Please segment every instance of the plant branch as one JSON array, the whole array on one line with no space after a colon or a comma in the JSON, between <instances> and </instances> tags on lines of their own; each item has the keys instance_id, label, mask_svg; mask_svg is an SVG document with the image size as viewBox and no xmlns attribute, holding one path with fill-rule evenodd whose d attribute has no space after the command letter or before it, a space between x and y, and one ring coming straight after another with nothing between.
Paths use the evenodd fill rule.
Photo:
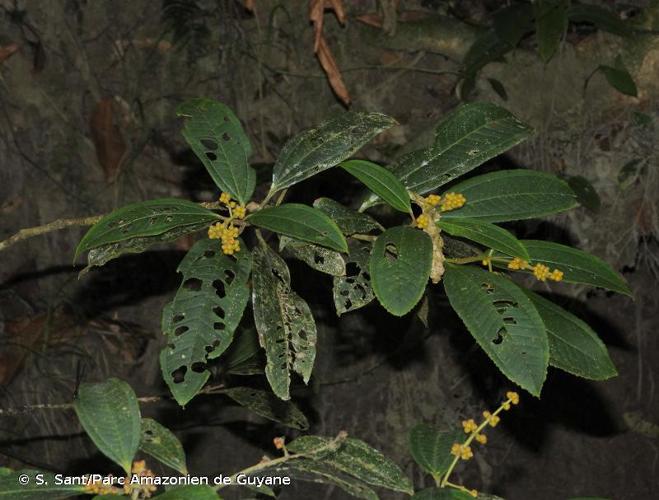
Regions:
<instances>
[{"instance_id":1,"label":"plant branch","mask_svg":"<svg viewBox=\"0 0 659 500\"><path fill-rule=\"evenodd\" d=\"M98 222L104 215L96 215L87 217L68 219L59 219L44 225L22 229L10 237L0 242L0 251L5 249L23 240L58 230L74 226L89 226Z\"/></svg>"}]
</instances>

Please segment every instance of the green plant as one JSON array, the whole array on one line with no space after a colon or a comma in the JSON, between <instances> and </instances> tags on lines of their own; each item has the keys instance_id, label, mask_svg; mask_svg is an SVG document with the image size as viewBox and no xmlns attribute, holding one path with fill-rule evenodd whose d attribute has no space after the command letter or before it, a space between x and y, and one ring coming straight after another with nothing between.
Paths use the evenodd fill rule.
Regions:
<instances>
[{"instance_id":1,"label":"green plant","mask_svg":"<svg viewBox=\"0 0 659 500\"><path fill-rule=\"evenodd\" d=\"M99 220L80 241L75 256L88 252L88 267L99 266L123 254L141 252L153 244L176 239L186 233L207 231L180 262L181 284L172 301L162 311L162 329L167 341L160 358L163 376L175 400L183 406L198 394L222 394L262 416L304 431L309 426L304 416L289 399L296 375L306 384L312 375L317 343L316 325L308 304L294 290L283 253L333 277L333 294L337 315L356 310L376 299L390 313L400 317L415 309L428 287L443 284L448 300L480 347L507 378L538 398L550 365L586 379L604 380L617 374L604 345L587 323L510 278L515 274L528 274L543 282L581 283L630 295L628 285L605 262L580 250L551 242L519 239L496 223L541 217L576 207L575 194L565 182L549 174L522 169L498 171L455 182L460 177L529 137L533 131L504 109L488 103L469 103L454 110L437 126L433 145L407 154L386 168L368 161L348 159L380 132L397 124L393 118L377 113L347 112L291 139L283 148L273 168L271 187L262 201L253 201L257 173L249 163L251 145L236 116L223 104L204 98L181 104L178 114L185 119L183 135L222 192L219 201L199 204L179 199L152 200L123 207ZM138 449L185 475L187 471L182 448L172 433L152 420L141 419L137 399L128 385L113 378L103 384L83 385L74 406L81 423L98 448L129 474L148 474L143 463L133 463ZM413 495L413 486L396 465L366 444L342 433L335 437L303 436L286 445L280 438L274 442L284 455L241 471L247 477L277 471L298 474L336 485L360 498L377 498L370 485ZM459 458L469 458L466 449L497 416L520 397L511 391L503 405L479 426L466 425L467 441L461 445L454 432L442 433L423 426L412 432L412 453L417 462L435 477L437 490L415 494L419 498L459 498L471 491L448 480ZM284 202L288 189L318 173L337 166L358 179L372 192L356 211L329 198L318 198L312 206ZM274 394L245 387L207 386L211 363L219 363L226 374L264 373ZM214 498L223 484L175 495L172 489L158 498ZM378 204L391 207L387 218L398 224L387 228L365 212ZM0 494L16 482L16 473L0 475ZM95 484L68 492L120 493ZM255 333L242 317L251 296ZM134 499L152 494L151 489L126 489ZM260 350L265 354L265 368L257 361ZM347 263L359 269L348 276ZM424 452L422 444L432 443L435 448Z\"/></svg>"}]
</instances>

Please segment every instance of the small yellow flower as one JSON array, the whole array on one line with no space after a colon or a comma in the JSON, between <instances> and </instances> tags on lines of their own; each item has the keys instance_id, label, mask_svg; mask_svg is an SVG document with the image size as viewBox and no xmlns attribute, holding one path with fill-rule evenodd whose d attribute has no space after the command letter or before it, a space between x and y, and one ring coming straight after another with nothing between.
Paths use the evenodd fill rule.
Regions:
<instances>
[{"instance_id":1,"label":"small yellow flower","mask_svg":"<svg viewBox=\"0 0 659 500\"><path fill-rule=\"evenodd\" d=\"M514 270L518 270L527 269L529 266L528 262L520 258L516 257L515 257L507 265L508 269Z\"/></svg>"},{"instance_id":2,"label":"small yellow flower","mask_svg":"<svg viewBox=\"0 0 659 500\"><path fill-rule=\"evenodd\" d=\"M458 443L454 443L451 448L451 454L458 457L461 455L462 451L462 445Z\"/></svg>"},{"instance_id":3,"label":"small yellow flower","mask_svg":"<svg viewBox=\"0 0 659 500\"><path fill-rule=\"evenodd\" d=\"M469 493L471 496L475 498L478 497L478 491L475 489L471 489Z\"/></svg>"},{"instance_id":4,"label":"small yellow flower","mask_svg":"<svg viewBox=\"0 0 659 500\"><path fill-rule=\"evenodd\" d=\"M234 239L234 240L223 242L222 246L222 250L224 254L228 255L232 255L240 251L240 245L239 241Z\"/></svg>"},{"instance_id":5,"label":"small yellow flower","mask_svg":"<svg viewBox=\"0 0 659 500\"><path fill-rule=\"evenodd\" d=\"M473 419L463 420L462 424L465 433L469 434L477 429L478 425L476 423Z\"/></svg>"},{"instance_id":6,"label":"small yellow flower","mask_svg":"<svg viewBox=\"0 0 659 500\"><path fill-rule=\"evenodd\" d=\"M219 201L224 204L227 205L229 204L231 200L231 196L230 194L226 192L222 192L219 198Z\"/></svg>"},{"instance_id":7,"label":"small yellow flower","mask_svg":"<svg viewBox=\"0 0 659 500\"><path fill-rule=\"evenodd\" d=\"M280 450L284 448L284 438L282 437L277 437L273 439L273 441L274 445L277 450Z\"/></svg>"},{"instance_id":8,"label":"small yellow flower","mask_svg":"<svg viewBox=\"0 0 659 500\"><path fill-rule=\"evenodd\" d=\"M533 268L533 273L536 278L540 281L546 281L546 279L550 276L550 272L549 267L543 264L536 264Z\"/></svg>"},{"instance_id":9,"label":"small yellow flower","mask_svg":"<svg viewBox=\"0 0 659 500\"><path fill-rule=\"evenodd\" d=\"M519 394L513 391L508 391L506 394L507 399L508 399L513 403L511 404L517 405L519 402Z\"/></svg>"},{"instance_id":10,"label":"small yellow flower","mask_svg":"<svg viewBox=\"0 0 659 500\"><path fill-rule=\"evenodd\" d=\"M235 218L239 219L243 219L246 215L246 209L245 207L241 205L242 206L238 206L233 210L233 214Z\"/></svg>"},{"instance_id":11,"label":"small yellow flower","mask_svg":"<svg viewBox=\"0 0 659 500\"><path fill-rule=\"evenodd\" d=\"M564 273L558 269L554 269L549 276L549 280L550 279L554 281L560 281L563 279Z\"/></svg>"},{"instance_id":12,"label":"small yellow flower","mask_svg":"<svg viewBox=\"0 0 659 500\"><path fill-rule=\"evenodd\" d=\"M485 445L487 442L487 436L484 434L480 433L475 436L475 440L481 444Z\"/></svg>"},{"instance_id":13,"label":"small yellow flower","mask_svg":"<svg viewBox=\"0 0 659 500\"><path fill-rule=\"evenodd\" d=\"M218 239L222 238L223 234L224 234L225 228L222 224L218 223L211 225L208 229L208 237L211 239Z\"/></svg>"},{"instance_id":14,"label":"small yellow flower","mask_svg":"<svg viewBox=\"0 0 659 500\"><path fill-rule=\"evenodd\" d=\"M439 205L441 201L441 197L439 195L435 194L430 194L425 198L426 204L427 202L429 206L435 207Z\"/></svg>"},{"instance_id":15,"label":"small yellow flower","mask_svg":"<svg viewBox=\"0 0 659 500\"><path fill-rule=\"evenodd\" d=\"M229 207L232 208L233 208L237 207L237 203L234 201L230 201L228 204Z\"/></svg>"},{"instance_id":16,"label":"small yellow flower","mask_svg":"<svg viewBox=\"0 0 659 500\"><path fill-rule=\"evenodd\" d=\"M466 445L462 445L461 450L461 455L460 455L463 460L468 460L473 457L473 453L470 446Z\"/></svg>"},{"instance_id":17,"label":"small yellow flower","mask_svg":"<svg viewBox=\"0 0 659 500\"><path fill-rule=\"evenodd\" d=\"M509 401L506 401L501 404L502 408L506 411L510 410L511 406Z\"/></svg>"},{"instance_id":18,"label":"small yellow flower","mask_svg":"<svg viewBox=\"0 0 659 500\"><path fill-rule=\"evenodd\" d=\"M484 410L483 415L488 422L490 426L494 427L499 423L500 419L500 417L496 415L492 415L489 411L485 411Z\"/></svg>"},{"instance_id":19,"label":"small yellow flower","mask_svg":"<svg viewBox=\"0 0 659 500\"><path fill-rule=\"evenodd\" d=\"M427 214L423 213L423 214L419 215L416 220L416 226L421 229L428 227L430 220L429 216Z\"/></svg>"},{"instance_id":20,"label":"small yellow flower","mask_svg":"<svg viewBox=\"0 0 659 500\"><path fill-rule=\"evenodd\" d=\"M466 199L463 194L450 192L445 194L441 203L440 207L442 211L448 211L456 209L462 207L466 203Z\"/></svg>"}]
</instances>

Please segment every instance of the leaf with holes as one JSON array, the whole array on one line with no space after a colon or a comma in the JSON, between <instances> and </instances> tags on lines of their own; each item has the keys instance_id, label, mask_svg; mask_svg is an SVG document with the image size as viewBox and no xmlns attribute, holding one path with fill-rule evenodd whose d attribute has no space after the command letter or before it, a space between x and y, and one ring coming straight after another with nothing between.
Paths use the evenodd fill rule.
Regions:
<instances>
[{"instance_id":1,"label":"leaf with holes","mask_svg":"<svg viewBox=\"0 0 659 500\"><path fill-rule=\"evenodd\" d=\"M335 277L333 281L333 297L337 315L340 316L347 312L356 310L369 304L375 297L371 284L371 278L369 272L369 261L371 250L371 245L364 243L357 242L351 243L349 256L347 259L345 276Z\"/></svg>"},{"instance_id":2,"label":"leaf with holes","mask_svg":"<svg viewBox=\"0 0 659 500\"><path fill-rule=\"evenodd\" d=\"M193 486L185 486L172 488L161 494L155 496L154 498L161 500L221 500L221 498L211 486L201 485L195 485Z\"/></svg>"},{"instance_id":3,"label":"leaf with holes","mask_svg":"<svg viewBox=\"0 0 659 500\"><path fill-rule=\"evenodd\" d=\"M564 273L562 281L569 283L581 283L603 288L627 295L632 296L631 290L623 277L614 270L608 263L597 257L578 249L552 242L537 240L521 240L529 254L532 264L541 263L560 270Z\"/></svg>"},{"instance_id":4,"label":"leaf with holes","mask_svg":"<svg viewBox=\"0 0 659 500\"><path fill-rule=\"evenodd\" d=\"M275 394L280 398L286 400L290 399L289 389L292 370L302 376L306 384L310 377L316 353L316 326L308 304L291 289L289 270L282 258L262 242L253 250L254 261L252 296L255 323L259 336L260 345L264 348L267 361L265 370L266 376Z\"/></svg>"},{"instance_id":5,"label":"leaf with holes","mask_svg":"<svg viewBox=\"0 0 659 500\"><path fill-rule=\"evenodd\" d=\"M251 267L251 255L242 243L243 249L232 257L222 253L219 242L209 239L203 239L196 243L180 263L177 271L183 274L183 280L173 300L163 309L162 324L163 332L167 338L167 345L161 352L160 359L163 376L178 403L183 406L193 398L203 386L209 377L206 362L221 355L232 342L233 335L241 319L249 297L248 279Z\"/></svg>"},{"instance_id":6,"label":"leaf with holes","mask_svg":"<svg viewBox=\"0 0 659 500\"><path fill-rule=\"evenodd\" d=\"M450 191L463 194L466 199L465 205L458 209L442 214L443 219L469 218L487 222L501 222L541 217L568 210L577 206L575 195L567 183L553 175L542 172L521 169L519 170L503 170L471 178L452 187Z\"/></svg>"},{"instance_id":7,"label":"leaf with holes","mask_svg":"<svg viewBox=\"0 0 659 500\"><path fill-rule=\"evenodd\" d=\"M314 459L318 462L350 475L370 485L377 486L411 495L413 491L411 483L400 468L392 461L363 441L352 438L347 438L338 444L336 449L331 445L334 439L318 436L302 436L291 442L287 447L290 452L316 455ZM314 450L328 450L319 453Z\"/></svg>"},{"instance_id":8,"label":"leaf with holes","mask_svg":"<svg viewBox=\"0 0 659 500\"><path fill-rule=\"evenodd\" d=\"M130 473L133 459L138 450L141 433L141 421L139 405L136 396L132 389L127 383L115 378L111 378L104 382L92 384L86 383L81 384L78 391L78 396L74 402L74 409L83 428L100 451L123 468L126 473Z\"/></svg>"},{"instance_id":9,"label":"leaf with holes","mask_svg":"<svg viewBox=\"0 0 659 500\"><path fill-rule=\"evenodd\" d=\"M396 177L392 172L372 162L363 160L349 160L341 164L341 167L359 180L374 193L395 209L405 213L411 213L411 207L410 196L405 187Z\"/></svg>"},{"instance_id":10,"label":"leaf with holes","mask_svg":"<svg viewBox=\"0 0 659 500\"><path fill-rule=\"evenodd\" d=\"M447 471L454 457L451 453L451 447L454 443L463 441L464 437L464 433L459 430L445 431L440 431L426 424L418 424L410 431L409 440L410 452L416 463L435 478L438 478Z\"/></svg>"},{"instance_id":11,"label":"leaf with holes","mask_svg":"<svg viewBox=\"0 0 659 500\"><path fill-rule=\"evenodd\" d=\"M488 160L506 151L530 136L533 130L527 126L506 110L490 103L469 103L461 106L446 116L436 129L434 144L426 149L414 151L404 156L391 168L408 190L422 194L433 190L468 172Z\"/></svg>"},{"instance_id":12,"label":"leaf with holes","mask_svg":"<svg viewBox=\"0 0 659 500\"><path fill-rule=\"evenodd\" d=\"M288 427L306 431L309 427L309 423L306 417L299 409L296 405L289 401L283 401L269 392L247 387L235 387L222 390L222 394L224 394L240 405L261 416L269 420L278 422Z\"/></svg>"},{"instance_id":13,"label":"leaf with holes","mask_svg":"<svg viewBox=\"0 0 659 500\"><path fill-rule=\"evenodd\" d=\"M445 290L451 305L460 317L473 337L504 375L535 396L539 395L546 376L549 357L548 339L542 320L533 304L520 288L507 278L469 266L459 266L448 264L444 278Z\"/></svg>"},{"instance_id":14,"label":"leaf with holes","mask_svg":"<svg viewBox=\"0 0 659 500\"><path fill-rule=\"evenodd\" d=\"M84 494L85 489L83 485L74 485L60 484L56 481L55 474L45 471L30 469L23 469L16 471L8 469L3 469L0 473L0 499L15 500L27 500L60 499L77 496Z\"/></svg>"},{"instance_id":15,"label":"leaf with holes","mask_svg":"<svg viewBox=\"0 0 659 500\"><path fill-rule=\"evenodd\" d=\"M256 171L247 163L252 151L250 142L238 119L226 105L210 99L200 98L185 102L178 107L177 115L186 118L182 133L189 145L202 162L218 187L229 193L243 205L251 198L256 184Z\"/></svg>"},{"instance_id":16,"label":"leaf with holes","mask_svg":"<svg viewBox=\"0 0 659 500\"><path fill-rule=\"evenodd\" d=\"M300 240L326 247L341 252L347 252L347 241L335 223L322 211L302 204L291 203L273 207L265 208L250 215L247 220L253 225Z\"/></svg>"},{"instance_id":17,"label":"leaf with holes","mask_svg":"<svg viewBox=\"0 0 659 500\"><path fill-rule=\"evenodd\" d=\"M329 198L319 198L314 201L313 206L322 211L334 221L344 235L349 236L355 234L367 234L375 230L383 231L383 227L374 219L368 215L349 208Z\"/></svg>"},{"instance_id":18,"label":"leaf with holes","mask_svg":"<svg viewBox=\"0 0 659 500\"><path fill-rule=\"evenodd\" d=\"M568 12L568 18L572 21L578 23L587 23L592 24L601 30L621 36L629 36L633 33L633 29L626 23L614 12L601 7L597 5L593 5L578 3L572 3Z\"/></svg>"},{"instance_id":19,"label":"leaf with holes","mask_svg":"<svg viewBox=\"0 0 659 500\"><path fill-rule=\"evenodd\" d=\"M532 301L541 317L546 328L549 344L549 364L574 375L593 380L604 380L617 375L617 371L608 354L606 347L593 330L584 322L564 309L537 294L527 290L526 293Z\"/></svg>"},{"instance_id":20,"label":"leaf with holes","mask_svg":"<svg viewBox=\"0 0 659 500\"><path fill-rule=\"evenodd\" d=\"M344 276L346 271L346 265L342 255L338 252L326 248L292 239L285 236L280 236L280 252L298 259L304 262L311 267L321 272L335 276Z\"/></svg>"},{"instance_id":21,"label":"leaf with holes","mask_svg":"<svg viewBox=\"0 0 659 500\"><path fill-rule=\"evenodd\" d=\"M87 265L80 273L81 276L90 271L92 267L103 266L108 262L125 254L142 253L155 244L174 241L183 236L203 229L208 226L208 222L202 222L201 224L181 226L156 236L145 237L141 238L134 238L89 249Z\"/></svg>"},{"instance_id":22,"label":"leaf with holes","mask_svg":"<svg viewBox=\"0 0 659 500\"><path fill-rule=\"evenodd\" d=\"M182 227L190 227L197 228L205 223L209 224L220 220L218 215L190 201L175 199L158 199L127 205L104 217L89 229L76 248L75 259L81 253L90 249L135 238L155 237Z\"/></svg>"},{"instance_id":23,"label":"leaf with holes","mask_svg":"<svg viewBox=\"0 0 659 500\"><path fill-rule=\"evenodd\" d=\"M149 418L143 418L141 424L141 437L139 449L143 452L155 458L159 461L184 475L188 474L185 453L183 448L179 440L171 431L154 420Z\"/></svg>"},{"instance_id":24,"label":"leaf with holes","mask_svg":"<svg viewBox=\"0 0 659 500\"><path fill-rule=\"evenodd\" d=\"M369 265L369 269L374 292L380 303L393 315L402 316L411 310L420 300L429 278L431 269L433 247L431 239L425 232L409 227L398 226L385 231L375 241Z\"/></svg>"},{"instance_id":25,"label":"leaf with holes","mask_svg":"<svg viewBox=\"0 0 659 500\"><path fill-rule=\"evenodd\" d=\"M566 31L568 23L568 14L569 0L538 0L533 4L536 30L536 37L538 44L538 52L543 62L547 63L555 54Z\"/></svg>"},{"instance_id":26,"label":"leaf with holes","mask_svg":"<svg viewBox=\"0 0 659 500\"><path fill-rule=\"evenodd\" d=\"M337 165L344 160L348 158L382 131L391 127L397 123L394 119L380 113L346 112L331 120L324 122L317 128L303 132L287 142L284 146L274 166L271 193L291 186L305 179Z\"/></svg>"},{"instance_id":27,"label":"leaf with holes","mask_svg":"<svg viewBox=\"0 0 659 500\"><path fill-rule=\"evenodd\" d=\"M510 256L523 258L527 261L529 257L525 247L517 238L508 231L500 227L490 223L469 219L452 219L450 220L440 220L437 225L444 231L453 236L465 238L478 243L492 249L497 250Z\"/></svg>"}]
</instances>

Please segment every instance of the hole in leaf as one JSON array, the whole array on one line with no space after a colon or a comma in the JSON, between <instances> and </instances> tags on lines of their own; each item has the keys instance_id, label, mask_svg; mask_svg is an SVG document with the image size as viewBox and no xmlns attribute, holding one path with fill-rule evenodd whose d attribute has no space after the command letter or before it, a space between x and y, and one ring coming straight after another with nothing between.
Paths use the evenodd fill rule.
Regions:
<instances>
[{"instance_id":1,"label":"hole in leaf","mask_svg":"<svg viewBox=\"0 0 659 500\"><path fill-rule=\"evenodd\" d=\"M203 255L204 255L205 258L211 258L215 256L215 251L211 250L206 250Z\"/></svg>"},{"instance_id":2,"label":"hole in leaf","mask_svg":"<svg viewBox=\"0 0 659 500\"><path fill-rule=\"evenodd\" d=\"M212 310L219 318L224 319L225 317L225 311L219 306L217 306L212 309Z\"/></svg>"},{"instance_id":3,"label":"hole in leaf","mask_svg":"<svg viewBox=\"0 0 659 500\"><path fill-rule=\"evenodd\" d=\"M217 331L220 331L225 329L225 327L224 323L220 322L215 322L213 325L213 329Z\"/></svg>"},{"instance_id":4,"label":"hole in leaf","mask_svg":"<svg viewBox=\"0 0 659 500\"><path fill-rule=\"evenodd\" d=\"M192 291L199 291L201 290L202 282L200 279L194 278L189 278L184 282L182 286L186 289Z\"/></svg>"},{"instance_id":5,"label":"hole in leaf","mask_svg":"<svg viewBox=\"0 0 659 500\"><path fill-rule=\"evenodd\" d=\"M481 284L481 288L488 294L490 294L494 293L494 288L490 283L486 283L486 282Z\"/></svg>"},{"instance_id":6,"label":"hole in leaf","mask_svg":"<svg viewBox=\"0 0 659 500\"><path fill-rule=\"evenodd\" d=\"M384 255L386 259L390 262L393 262L398 259L398 250L395 244L391 243L387 243L385 246Z\"/></svg>"},{"instance_id":7,"label":"hole in leaf","mask_svg":"<svg viewBox=\"0 0 659 500\"><path fill-rule=\"evenodd\" d=\"M314 263L318 265L321 265L325 263L325 259L324 256L318 253L315 253L314 256Z\"/></svg>"},{"instance_id":8,"label":"hole in leaf","mask_svg":"<svg viewBox=\"0 0 659 500\"><path fill-rule=\"evenodd\" d=\"M218 297L223 298L226 296L226 292L224 283L223 281L218 279L219 280L214 280L212 284L215 290Z\"/></svg>"},{"instance_id":9,"label":"hole in leaf","mask_svg":"<svg viewBox=\"0 0 659 500\"><path fill-rule=\"evenodd\" d=\"M226 132L225 131L222 135L222 139L226 142L230 141L231 139L230 135Z\"/></svg>"},{"instance_id":10,"label":"hole in leaf","mask_svg":"<svg viewBox=\"0 0 659 500\"><path fill-rule=\"evenodd\" d=\"M227 286L230 286L233 281L234 280L236 275L232 270L226 269L224 273L225 278L225 282Z\"/></svg>"},{"instance_id":11,"label":"hole in leaf","mask_svg":"<svg viewBox=\"0 0 659 500\"><path fill-rule=\"evenodd\" d=\"M506 331L504 328L502 328L498 330L497 335L492 341L492 343L496 345L500 345L503 342Z\"/></svg>"},{"instance_id":12,"label":"hole in leaf","mask_svg":"<svg viewBox=\"0 0 659 500\"><path fill-rule=\"evenodd\" d=\"M217 155L214 153L210 151L209 151L205 153L205 156L209 159L207 160L213 161L217 160Z\"/></svg>"},{"instance_id":13,"label":"hole in leaf","mask_svg":"<svg viewBox=\"0 0 659 500\"><path fill-rule=\"evenodd\" d=\"M346 275L349 276L355 276L359 275L360 271L359 267L356 263L352 262L348 262L346 265Z\"/></svg>"},{"instance_id":14,"label":"hole in leaf","mask_svg":"<svg viewBox=\"0 0 659 500\"><path fill-rule=\"evenodd\" d=\"M182 366L171 373L171 377L172 377L174 383L178 384L183 382L185 378L185 375L187 371L187 367L186 366Z\"/></svg>"},{"instance_id":15,"label":"hole in leaf","mask_svg":"<svg viewBox=\"0 0 659 500\"><path fill-rule=\"evenodd\" d=\"M185 315L182 313L178 314L177 314L172 318L172 322L174 323L177 323L181 321L185 318Z\"/></svg>"},{"instance_id":16,"label":"hole in leaf","mask_svg":"<svg viewBox=\"0 0 659 500\"><path fill-rule=\"evenodd\" d=\"M189 327L185 326L179 326L174 330L174 334L175 336L179 336L183 334L189 330Z\"/></svg>"},{"instance_id":17,"label":"hole in leaf","mask_svg":"<svg viewBox=\"0 0 659 500\"><path fill-rule=\"evenodd\" d=\"M206 364L202 362L196 362L191 365L191 370L196 373L203 373L206 369Z\"/></svg>"},{"instance_id":18,"label":"hole in leaf","mask_svg":"<svg viewBox=\"0 0 659 500\"><path fill-rule=\"evenodd\" d=\"M199 140L203 146L207 149L213 151L217 150L218 148L218 143L213 139L208 138L204 139Z\"/></svg>"}]
</instances>

